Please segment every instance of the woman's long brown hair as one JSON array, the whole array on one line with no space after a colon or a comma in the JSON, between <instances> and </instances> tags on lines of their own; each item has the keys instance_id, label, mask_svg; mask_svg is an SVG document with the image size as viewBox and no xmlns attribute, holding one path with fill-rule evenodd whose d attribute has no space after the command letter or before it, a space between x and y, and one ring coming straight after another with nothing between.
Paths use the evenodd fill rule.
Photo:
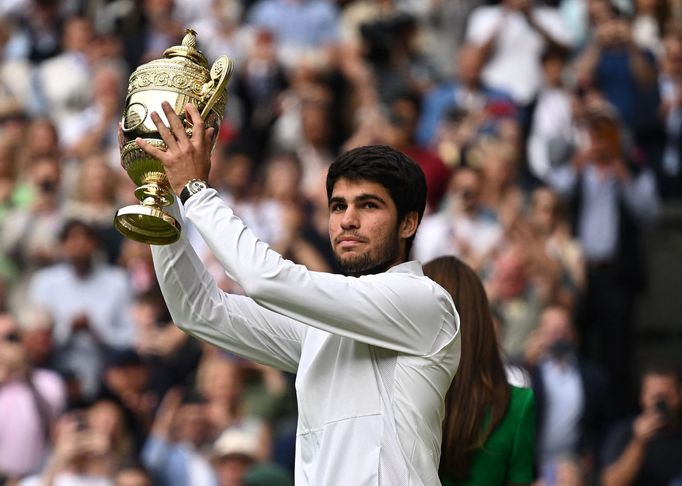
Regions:
<instances>
[{"instance_id":1,"label":"woman's long brown hair","mask_svg":"<svg viewBox=\"0 0 682 486\"><path fill-rule=\"evenodd\" d=\"M472 269L454 256L444 256L433 260L423 266L424 273L451 294L461 320L461 357L458 370L446 395L441 454L441 470L460 482L468 478L474 453L482 446L506 414L510 393L505 370L500 355L489 303L480 279ZM486 422L489 413L490 420Z\"/></svg>"}]
</instances>

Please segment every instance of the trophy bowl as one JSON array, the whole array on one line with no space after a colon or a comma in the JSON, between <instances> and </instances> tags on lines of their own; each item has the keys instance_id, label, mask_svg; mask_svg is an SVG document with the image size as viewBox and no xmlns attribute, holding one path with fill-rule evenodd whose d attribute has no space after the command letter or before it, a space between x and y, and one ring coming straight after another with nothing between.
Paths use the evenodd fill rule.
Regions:
<instances>
[{"instance_id":1,"label":"trophy bowl","mask_svg":"<svg viewBox=\"0 0 682 486\"><path fill-rule=\"evenodd\" d=\"M121 164L136 186L135 195L140 203L119 209L114 218L114 227L128 238L148 244L160 245L173 243L178 240L181 230L179 222L162 208L175 202L175 196L170 186L163 166L160 161L141 150L135 141L138 137L163 150L167 148L150 116L153 111L157 112L165 124L169 125L161 106L164 101L168 101L182 120L188 134L192 131L191 121L186 118L184 108L188 102L197 106L206 127L215 127L212 145L216 141L219 127L223 117L227 101L226 87L233 70L232 61L226 56L218 57L209 70L207 58L197 49L196 32L188 28L181 45L168 48L160 59L153 60L138 67L130 76L122 122Z\"/></svg>"}]
</instances>

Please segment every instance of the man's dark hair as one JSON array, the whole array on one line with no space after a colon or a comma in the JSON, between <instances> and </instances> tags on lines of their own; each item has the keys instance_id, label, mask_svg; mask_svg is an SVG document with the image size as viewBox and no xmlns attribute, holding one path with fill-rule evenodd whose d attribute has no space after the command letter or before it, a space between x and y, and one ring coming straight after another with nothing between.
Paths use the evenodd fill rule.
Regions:
<instances>
[{"instance_id":1,"label":"man's dark hair","mask_svg":"<svg viewBox=\"0 0 682 486\"><path fill-rule=\"evenodd\" d=\"M367 180L380 184L387 189L396 206L399 223L409 212L418 212L418 223L421 222L426 203L426 181L423 171L416 162L401 152L387 145L370 145L358 147L342 154L333 162L329 168L326 181L326 186L328 201L331 199L334 186L339 179L344 178L352 181ZM409 253L414 236L407 240L407 252Z\"/></svg>"},{"instance_id":2,"label":"man's dark hair","mask_svg":"<svg viewBox=\"0 0 682 486\"><path fill-rule=\"evenodd\" d=\"M682 378L682 374L680 371L680 367L676 364L664 359L658 359L649 362L642 368L640 375L640 382L643 382L644 378L652 375L661 376L669 376L674 378L679 383Z\"/></svg>"},{"instance_id":3,"label":"man's dark hair","mask_svg":"<svg viewBox=\"0 0 682 486\"><path fill-rule=\"evenodd\" d=\"M551 60L557 60L565 62L569 59L570 54L569 50L562 46L555 44L551 43L542 51L541 58L541 63L544 64Z\"/></svg>"},{"instance_id":4,"label":"man's dark hair","mask_svg":"<svg viewBox=\"0 0 682 486\"><path fill-rule=\"evenodd\" d=\"M97 243L100 243L100 235L94 226L82 220L76 219L69 219L62 226L58 235L60 243L64 243L71 235L74 230L78 229L82 229L91 239Z\"/></svg>"}]
</instances>

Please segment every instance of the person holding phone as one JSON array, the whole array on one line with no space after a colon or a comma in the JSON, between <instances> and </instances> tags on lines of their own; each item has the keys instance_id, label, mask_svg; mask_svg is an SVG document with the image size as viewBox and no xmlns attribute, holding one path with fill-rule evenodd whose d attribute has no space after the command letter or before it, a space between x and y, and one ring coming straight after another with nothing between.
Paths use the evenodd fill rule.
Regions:
<instances>
[{"instance_id":1,"label":"person holding phone","mask_svg":"<svg viewBox=\"0 0 682 486\"><path fill-rule=\"evenodd\" d=\"M682 427L680 421L680 412L682 408L682 394L680 384L680 372L671 366L650 366L644 373L641 379L640 400L642 411L639 415L615 426L607 437L603 451L603 461L605 465L601 477L603 486L621 486L668 485L682 473Z\"/></svg>"}]
</instances>

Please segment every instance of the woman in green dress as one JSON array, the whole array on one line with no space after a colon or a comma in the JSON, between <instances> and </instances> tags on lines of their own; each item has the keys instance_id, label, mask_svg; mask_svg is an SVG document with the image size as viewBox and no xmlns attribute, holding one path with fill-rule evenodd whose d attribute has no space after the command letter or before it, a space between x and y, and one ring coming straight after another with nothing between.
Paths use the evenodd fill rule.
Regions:
<instances>
[{"instance_id":1,"label":"woman in green dress","mask_svg":"<svg viewBox=\"0 0 682 486\"><path fill-rule=\"evenodd\" d=\"M512 386L507 383L506 371L501 359L489 304L483 287L476 273L453 255L437 258L424 265L424 273L451 293L461 320L461 359L458 371L446 396L441 455L440 477L443 485L475 485L486 486L531 484L533 478L533 467L535 428L535 411L532 389Z\"/></svg>"}]
</instances>

